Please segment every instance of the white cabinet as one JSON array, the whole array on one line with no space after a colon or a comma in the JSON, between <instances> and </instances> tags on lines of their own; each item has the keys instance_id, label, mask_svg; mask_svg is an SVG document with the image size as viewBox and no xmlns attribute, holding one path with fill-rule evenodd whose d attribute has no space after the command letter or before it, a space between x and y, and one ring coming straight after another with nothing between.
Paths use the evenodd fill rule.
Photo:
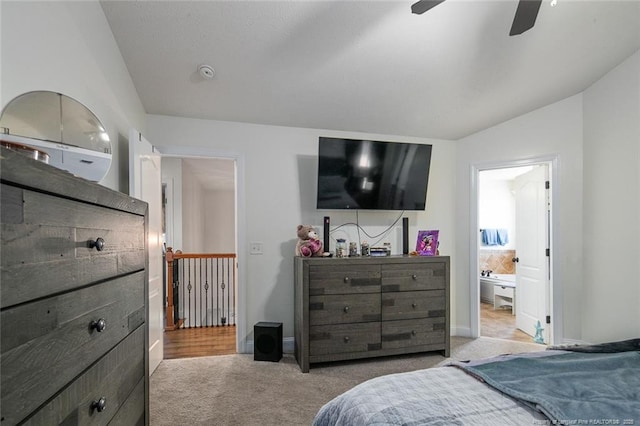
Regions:
<instances>
[{"instance_id":1,"label":"white cabinet","mask_svg":"<svg viewBox=\"0 0 640 426\"><path fill-rule=\"evenodd\" d=\"M515 314L515 285L508 283L503 283L499 284L495 283L494 286L494 309L498 309L504 306L510 307L514 316Z\"/></svg>"}]
</instances>

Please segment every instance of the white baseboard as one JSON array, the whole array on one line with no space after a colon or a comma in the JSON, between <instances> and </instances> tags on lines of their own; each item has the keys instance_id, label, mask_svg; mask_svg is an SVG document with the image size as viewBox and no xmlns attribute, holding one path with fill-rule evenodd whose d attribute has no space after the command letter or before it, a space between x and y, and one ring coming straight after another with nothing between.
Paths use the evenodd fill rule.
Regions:
<instances>
[{"instance_id":1,"label":"white baseboard","mask_svg":"<svg viewBox=\"0 0 640 426\"><path fill-rule=\"evenodd\" d=\"M294 337L287 337L283 339L283 353L293 354L295 350L295 341ZM251 354L254 353L254 341L247 339L245 345L245 353Z\"/></svg>"},{"instance_id":2,"label":"white baseboard","mask_svg":"<svg viewBox=\"0 0 640 426\"><path fill-rule=\"evenodd\" d=\"M472 337L471 328L469 327L462 327L458 326L456 327L452 327L450 331L451 331L451 336L464 337Z\"/></svg>"}]
</instances>

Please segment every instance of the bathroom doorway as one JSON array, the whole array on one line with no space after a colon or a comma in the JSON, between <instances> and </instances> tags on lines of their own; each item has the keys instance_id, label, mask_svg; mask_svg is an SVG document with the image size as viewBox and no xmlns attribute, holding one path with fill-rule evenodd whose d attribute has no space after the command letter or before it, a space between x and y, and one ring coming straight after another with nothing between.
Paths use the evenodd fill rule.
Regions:
<instances>
[{"instance_id":1,"label":"bathroom doorway","mask_svg":"<svg viewBox=\"0 0 640 426\"><path fill-rule=\"evenodd\" d=\"M549 326L551 271L549 251L550 245L550 221L551 209L549 165L544 163L478 170L478 216L479 236L477 244L480 330L479 335L504 339L547 344L550 340Z\"/></svg>"}]
</instances>

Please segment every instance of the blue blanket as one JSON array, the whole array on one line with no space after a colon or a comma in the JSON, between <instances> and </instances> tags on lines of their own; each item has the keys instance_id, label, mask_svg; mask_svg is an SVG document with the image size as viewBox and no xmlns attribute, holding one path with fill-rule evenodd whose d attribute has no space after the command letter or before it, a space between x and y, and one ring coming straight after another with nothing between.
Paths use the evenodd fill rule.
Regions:
<instances>
[{"instance_id":1,"label":"blue blanket","mask_svg":"<svg viewBox=\"0 0 640 426\"><path fill-rule=\"evenodd\" d=\"M548 416L550 420L559 424L640 424L640 351L629 351L618 353L595 353L563 352L547 353L548 356L529 357L506 357L501 360L484 363L454 364L498 390L523 402L531 404Z\"/></svg>"}]
</instances>

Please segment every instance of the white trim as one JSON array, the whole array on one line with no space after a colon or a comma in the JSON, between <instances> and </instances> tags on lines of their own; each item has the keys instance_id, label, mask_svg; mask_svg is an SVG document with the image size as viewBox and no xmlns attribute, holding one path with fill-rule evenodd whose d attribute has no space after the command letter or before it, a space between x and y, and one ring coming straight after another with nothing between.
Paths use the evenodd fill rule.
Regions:
<instances>
[{"instance_id":1,"label":"white trim","mask_svg":"<svg viewBox=\"0 0 640 426\"><path fill-rule=\"evenodd\" d=\"M470 337L480 337L480 312L479 308L480 298L479 286L477 286L479 266L478 245L479 233L474 231L479 229L478 220L478 205L479 201L478 180L480 171L542 164L548 164L551 195L551 215L550 232L551 238L550 243L551 257L550 274L551 278L550 283L552 296L550 309L552 318L550 344L556 344L563 341L563 317L562 313L563 299L562 285L559 279L560 275L560 257L561 249L557 235L560 207L558 160L558 155L551 155L524 159L490 162L474 163L470 165L470 212L469 265L470 309Z\"/></svg>"},{"instance_id":2,"label":"white trim","mask_svg":"<svg viewBox=\"0 0 640 426\"><path fill-rule=\"evenodd\" d=\"M461 327L457 326L451 328L451 336L464 337L478 337L476 336L472 336L471 329L472 328L466 327Z\"/></svg>"},{"instance_id":3,"label":"white trim","mask_svg":"<svg viewBox=\"0 0 640 426\"><path fill-rule=\"evenodd\" d=\"M175 234L175 229L174 225L175 215L174 208L175 210L174 187L174 178L167 178L166 181L163 177L162 184L166 186L165 197L166 201L165 210L165 224L164 222L165 230L165 242L168 241L174 242Z\"/></svg>"},{"instance_id":4,"label":"white trim","mask_svg":"<svg viewBox=\"0 0 640 426\"><path fill-rule=\"evenodd\" d=\"M249 331L247 327L246 310L247 303L246 266L247 249L245 241L246 227L245 188L245 159L243 154L232 152L226 152L204 148L182 147L176 146L172 147L159 147L159 151L163 156L172 157L223 158L235 160L236 164L236 232L238 280L236 306L236 347L238 353L249 353L246 340Z\"/></svg>"}]
</instances>

